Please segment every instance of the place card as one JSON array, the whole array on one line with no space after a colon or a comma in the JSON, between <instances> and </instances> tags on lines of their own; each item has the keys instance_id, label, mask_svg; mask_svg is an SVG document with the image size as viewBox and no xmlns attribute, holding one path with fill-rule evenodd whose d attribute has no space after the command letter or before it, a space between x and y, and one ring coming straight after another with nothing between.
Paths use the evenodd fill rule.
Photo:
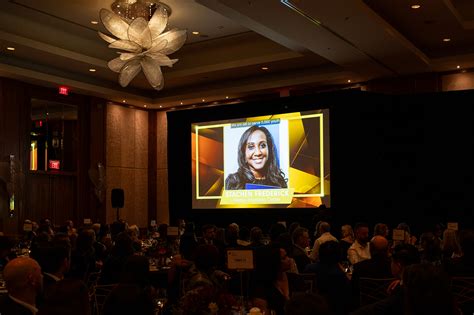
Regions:
<instances>
[{"instance_id":1,"label":"place card","mask_svg":"<svg viewBox=\"0 0 474 315\"><path fill-rule=\"evenodd\" d=\"M30 223L25 223L23 226L23 231L27 232L32 231L32 224Z\"/></svg>"},{"instance_id":2,"label":"place card","mask_svg":"<svg viewBox=\"0 0 474 315\"><path fill-rule=\"evenodd\" d=\"M155 227L157 224L156 225L156 220L151 220L150 225L151 227Z\"/></svg>"},{"instance_id":3,"label":"place card","mask_svg":"<svg viewBox=\"0 0 474 315\"><path fill-rule=\"evenodd\" d=\"M447 225L447 229L451 230L458 231L458 222L448 222Z\"/></svg>"},{"instance_id":4,"label":"place card","mask_svg":"<svg viewBox=\"0 0 474 315\"><path fill-rule=\"evenodd\" d=\"M85 222L83 223L87 225L92 223L91 219L89 218L85 218L83 222Z\"/></svg>"},{"instance_id":5,"label":"place card","mask_svg":"<svg viewBox=\"0 0 474 315\"><path fill-rule=\"evenodd\" d=\"M227 250L227 268L230 270L252 270L255 268L254 265L253 251L244 249L234 249L232 250Z\"/></svg>"},{"instance_id":6,"label":"place card","mask_svg":"<svg viewBox=\"0 0 474 315\"><path fill-rule=\"evenodd\" d=\"M405 231L401 229L393 229L392 239L395 241L404 241L405 239Z\"/></svg>"}]
</instances>

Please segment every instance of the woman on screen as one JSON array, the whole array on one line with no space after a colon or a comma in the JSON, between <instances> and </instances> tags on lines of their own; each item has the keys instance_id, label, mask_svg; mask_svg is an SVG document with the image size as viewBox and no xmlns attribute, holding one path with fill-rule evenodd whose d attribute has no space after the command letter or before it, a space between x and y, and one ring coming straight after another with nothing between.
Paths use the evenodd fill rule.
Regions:
<instances>
[{"instance_id":1,"label":"woman on screen","mask_svg":"<svg viewBox=\"0 0 474 315\"><path fill-rule=\"evenodd\" d=\"M287 188L287 180L284 174L279 167L277 160L277 154L273 138L268 129L262 126L252 126L243 133L240 139L238 149L238 162L239 168L237 172L229 175L225 181L225 190L232 190L246 189L246 184L252 184L270 186L281 188Z\"/></svg>"}]
</instances>

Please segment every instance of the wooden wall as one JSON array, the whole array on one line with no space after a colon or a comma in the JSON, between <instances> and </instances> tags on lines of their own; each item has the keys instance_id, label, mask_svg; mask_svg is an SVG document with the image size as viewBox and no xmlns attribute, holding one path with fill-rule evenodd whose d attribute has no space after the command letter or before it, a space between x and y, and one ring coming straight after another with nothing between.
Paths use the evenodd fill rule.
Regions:
<instances>
[{"instance_id":1,"label":"wooden wall","mask_svg":"<svg viewBox=\"0 0 474 315\"><path fill-rule=\"evenodd\" d=\"M15 196L15 213L11 219L6 212L0 213L0 230L8 234L15 234L19 232L25 219L38 221L42 218L51 218L54 224L59 225L63 224L65 220L71 219L80 225L84 218L103 221L105 217L105 203L100 203L94 193L93 186L88 175L88 171L91 166L96 166L98 161L105 164L105 101L95 98L72 93L68 96L59 95L56 90L36 86L0 77L0 165L7 163L11 154L15 155L21 167L21 173L18 177L19 184ZM77 143L76 170L72 172L29 172L29 163L30 103L31 98L47 100L77 105L79 110L77 136L73 141Z\"/></svg>"}]
</instances>

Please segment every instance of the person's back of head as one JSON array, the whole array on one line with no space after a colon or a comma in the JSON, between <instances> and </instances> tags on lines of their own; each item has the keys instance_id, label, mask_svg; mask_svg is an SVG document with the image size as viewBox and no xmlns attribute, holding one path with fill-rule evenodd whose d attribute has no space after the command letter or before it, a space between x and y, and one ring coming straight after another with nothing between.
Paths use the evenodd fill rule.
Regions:
<instances>
[{"instance_id":1,"label":"person's back of head","mask_svg":"<svg viewBox=\"0 0 474 315\"><path fill-rule=\"evenodd\" d=\"M322 221L319 225L319 235L321 235L327 232L330 232L330 224L328 222Z\"/></svg>"},{"instance_id":2,"label":"person's back of head","mask_svg":"<svg viewBox=\"0 0 474 315\"><path fill-rule=\"evenodd\" d=\"M270 234L270 238L272 242L275 242L281 234L286 233L286 229L284 225L280 223L277 223L272 225L269 232Z\"/></svg>"},{"instance_id":3,"label":"person's back of head","mask_svg":"<svg viewBox=\"0 0 474 315\"><path fill-rule=\"evenodd\" d=\"M450 287L450 282L448 276L442 270L442 269L431 264L415 264L405 268L403 275L403 279L405 310L407 314L427 315L436 314L441 314L446 315L455 314L455 308L454 299Z\"/></svg>"},{"instance_id":4,"label":"person's back of head","mask_svg":"<svg viewBox=\"0 0 474 315\"><path fill-rule=\"evenodd\" d=\"M263 236L263 232L261 228L257 227L253 227L250 232L250 237L251 243L256 244L260 244L262 240Z\"/></svg>"},{"instance_id":5,"label":"person's back of head","mask_svg":"<svg viewBox=\"0 0 474 315\"><path fill-rule=\"evenodd\" d=\"M69 242L65 241L57 240L44 245L37 248L34 259L38 262L41 268L44 273L59 274L64 275L68 270L70 265L71 251L71 247Z\"/></svg>"},{"instance_id":6,"label":"person's back of head","mask_svg":"<svg viewBox=\"0 0 474 315\"><path fill-rule=\"evenodd\" d=\"M423 233L420 238L420 243L423 251L422 254L422 260L426 260L432 262L436 261L441 259L441 246L440 242L438 238L434 236L434 234L430 232L426 232L428 233Z\"/></svg>"},{"instance_id":7,"label":"person's back of head","mask_svg":"<svg viewBox=\"0 0 474 315\"><path fill-rule=\"evenodd\" d=\"M388 235L388 226L386 224L382 223L377 223L374 228L374 236L381 235L379 236L387 237Z\"/></svg>"},{"instance_id":8,"label":"person's back of head","mask_svg":"<svg viewBox=\"0 0 474 315\"><path fill-rule=\"evenodd\" d=\"M317 294L309 293L300 293L298 294L294 294L291 298L287 303L285 307L285 315L330 315L331 313L328 305L325 299Z\"/></svg>"},{"instance_id":9,"label":"person's back of head","mask_svg":"<svg viewBox=\"0 0 474 315\"><path fill-rule=\"evenodd\" d=\"M404 243L396 245L392 253L392 262L391 267L393 276L396 277L401 278L402 273L405 268L409 266L414 264L418 264L420 261L418 250L415 246Z\"/></svg>"},{"instance_id":10,"label":"person's back of head","mask_svg":"<svg viewBox=\"0 0 474 315\"><path fill-rule=\"evenodd\" d=\"M130 237L126 232L122 232L117 235L115 239L115 243L110 254L117 257L123 257L132 255L134 251L133 248L133 241Z\"/></svg>"},{"instance_id":11,"label":"person's back of head","mask_svg":"<svg viewBox=\"0 0 474 315\"><path fill-rule=\"evenodd\" d=\"M387 258L388 256L388 248L389 244L387 239L383 236L377 235L378 236L374 236L370 242L370 249L371 257L372 259Z\"/></svg>"},{"instance_id":12,"label":"person's back of head","mask_svg":"<svg viewBox=\"0 0 474 315\"><path fill-rule=\"evenodd\" d=\"M248 241L250 238L250 230L245 226L244 226L240 228L239 233L239 239L244 241Z\"/></svg>"},{"instance_id":13,"label":"person's back of head","mask_svg":"<svg viewBox=\"0 0 474 315\"><path fill-rule=\"evenodd\" d=\"M337 264L340 260L340 246L338 242L334 241L327 241L322 244L319 248L319 258L321 263L328 265L333 265Z\"/></svg>"},{"instance_id":14,"label":"person's back of head","mask_svg":"<svg viewBox=\"0 0 474 315\"><path fill-rule=\"evenodd\" d=\"M31 258L22 257L11 260L4 269L3 274L7 289L10 295L14 296L20 295L31 301L24 301L31 303L36 297L36 295L40 293L43 286L42 283L41 268L37 262Z\"/></svg>"},{"instance_id":15,"label":"person's back of head","mask_svg":"<svg viewBox=\"0 0 474 315\"><path fill-rule=\"evenodd\" d=\"M295 229L292 235L292 239L293 243L302 247L305 247L309 244L304 244L302 237L304 237L305 233L307 234L309 230L303 227L299 227ZM309 238L309 233L308 236Z\"/></svg>"}]
</instances>

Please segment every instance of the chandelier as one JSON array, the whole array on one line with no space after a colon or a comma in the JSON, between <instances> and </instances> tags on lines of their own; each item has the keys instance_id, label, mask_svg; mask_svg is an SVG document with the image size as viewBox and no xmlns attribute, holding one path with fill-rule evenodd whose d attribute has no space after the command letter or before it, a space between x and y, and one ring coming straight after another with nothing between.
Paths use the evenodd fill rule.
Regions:
<instances>
[{"instance_id":1,"label":"chandelier","mask_svg":"<svg viewBox=\"0 0 474 315\"><path fill-rule=\"evenodd\" d=\"M105 9L100 9L100 19L104 26L115 38L98 31L99 36L109 44L109 48L118 50L120 56L108 62L108 67L113 71L119 73L119 84L125 88L137 74L143 71L147 80L154 89L161 90L164 85L164 81L161 69L162 66L172 67L178 60L167 57L181 48L186 40L186 30L172 29L165 32L172 9L167 5L159 1L135 0L117 0L111 6L112 11Z\"/></svg>"}]
</instances>

